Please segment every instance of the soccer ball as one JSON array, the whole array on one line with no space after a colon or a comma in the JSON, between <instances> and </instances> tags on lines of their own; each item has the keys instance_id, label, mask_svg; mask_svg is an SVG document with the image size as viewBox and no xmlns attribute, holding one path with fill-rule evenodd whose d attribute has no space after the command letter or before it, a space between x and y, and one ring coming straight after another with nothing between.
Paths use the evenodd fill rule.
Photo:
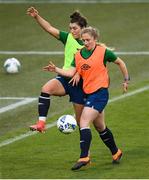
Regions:
<instances>
[{"instance_id":1,"label":"soccer ball","mask_svg":"<svg viewBox=\"0 0 149 180\"><path fill-rule=\"evenodd\" d=\"M57 127L59 131L65 134L68 134L74 132L77 126L77 123L75 119L72 115L64 115L60 117L57 121Z\"/></svg>"},{"instance_id":2,"label":"soccer ball","mask_svg":"<svg viewBox=\"0 0 149 180\"><path fill-rule=\"evenodd\" d=\"M21 67L21 65L19 61L15 58L10 58L6 60L4 64L4 68L7 73L13 73L11 74L18 73Z\"/></svg>"}]
</instances>

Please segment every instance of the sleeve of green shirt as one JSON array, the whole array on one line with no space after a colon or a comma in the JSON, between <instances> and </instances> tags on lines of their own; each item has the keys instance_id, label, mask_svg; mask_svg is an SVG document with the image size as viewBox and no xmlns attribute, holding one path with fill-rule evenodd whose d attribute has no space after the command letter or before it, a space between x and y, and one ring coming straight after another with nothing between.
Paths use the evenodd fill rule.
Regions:
<instances>
[{"instance_id":1,"label":"sleeve of green shirt","mask_svg":"<svg viewBox=\"0 0 149 180\"><path fill-rule=\"evenodd\" d=\"M108 49L106 49L104 59L104 64L106 65L107 62L114 62L117 58L117 57L114 52Z\"/></svg>"},{"instance_id":2,"label":"sleeve of green shirt","mask_svg":"<svg viewBox=\"0 0 149 180\"><path fill-rule=\"evenodd\" d=\"M60 31L59 39L65 46L67 39L69 33L64 31Z\"/></svg>"},{"instance_id":3,"label":"sleeve of green shirt","mask_svg":"<svg viewBox=\"0 0 149 180\"><path fill-rule=\"evenodd\" d=\"M71 64L72 67L76 67L75 60L75 58L74 58Z\"/></svg>"}]
</instances>

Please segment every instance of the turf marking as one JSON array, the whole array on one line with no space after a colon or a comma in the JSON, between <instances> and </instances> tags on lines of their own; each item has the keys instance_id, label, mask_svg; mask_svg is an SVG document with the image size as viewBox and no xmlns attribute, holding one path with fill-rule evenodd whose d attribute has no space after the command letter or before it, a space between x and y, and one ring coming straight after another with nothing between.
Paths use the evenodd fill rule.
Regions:
<instances>
[{"instance_id":1,"label":"turf marking","mask_svg":"<svg viewBox=\"0 0 149 180\"><path fill-rule=\"evenodd\" d=\"M129 97L143 92L149 90L149 86L145 86L145 87L140 88L126 94L124 94L120 96L115 97L109 100L109 103L112 103L118 101L127 97ZM2 147L13 143L14 142L21 140L25 138L33 135L39 133L37 132L32 132L28 131L27 133L17 136L13 138L8 139L0 143L0 147ZM56 120L55 122L48 124L47 125L47 129L54 127L56 124Z\"/></svg>"},{"instance_id":2,"label":"turf marking","mask_svg":"<svg viewBox=\"0 0 149 180\"><path fill-rule=\"evenodd\" d=\"M19 107L30 103L38 99L36 98L24 98L24 99L20 101L9 105L4 107L0 108L0 114L5 112ZM5 98L0 98L0 99L4 99ZM19 98L17 99L21 99L23 98ZM13 99L13 98L14 97L10 98ZM8 99L10 99L9 97ZM14 99L16 99L15 97Z\"/></svg>"},{"instance_id":3,"label":"turf marking","mask_svg":"<svg viewBox=\"0 0 149 180\"><path fill-rule=\"evenodd\" d=\"M0 101L1 99L4 100L23 100L28 98L29 100L29 98L34 99L31 97L0 97Z\"/></svg>"},{"instance_id":4,"label":"turf marking","mask_svg":"<svg viewBox=\"0 0 149 180\"><path fill-rule=\"evenodd\" d=\"M147 0L37 0L39 1L31 0L12 0L14 1L10 0L0 0L0 3L3 4L16 4L20 3L31 4L29 3L33 4L32 3L36 4L45 3L45 4L50 3L74 3L85 4L83 3L87 4L85 3L93 4L102 3L106 4L113 3L149 3L149 1Z\"/></svg>"},{"instance_id":5,"label":"turf marking","mask_svg":"<svg viewBox=\"0 0 149 180\"><path fill-rule=\"evenodd\" d=\"M110 103L123 99L127 97L129 97L142 92L149 90L149 86L145 86L145 87L138 89L128 93L122 95L117 97L115 97L111 99L110 99L108 103Z\"/></svg>"},{"instance_id":6,"label":"turf marking","mask_svg":"<svg viewBox=\"0 0 149 180\"><path fill-rule=\"evenodd\" d=\"M0 51L0 54L7 55L62 55L65 53L62 51ZM149 55L149 51L135 51L125 52L121 51L119 52L114 52L118 55Z\"/></svg>"},{"instance_id":7,"label":"turf marking","mask_svg":"<svg viewBox=\"0 0 149 180\"><path fill-rule=\"evenodd\" d=\"M30 131L26 133L15 137L16 138L11 138L6 140L1 143L0 142L0 147L2 147L8 145L12 143L26 138L27 137L37 134L39 132L33 131L35 132ZM56 124L56 120L55 122L48 124L47 123L47 127L48 129L54 127Z\"/></svg>"}]
</instances>

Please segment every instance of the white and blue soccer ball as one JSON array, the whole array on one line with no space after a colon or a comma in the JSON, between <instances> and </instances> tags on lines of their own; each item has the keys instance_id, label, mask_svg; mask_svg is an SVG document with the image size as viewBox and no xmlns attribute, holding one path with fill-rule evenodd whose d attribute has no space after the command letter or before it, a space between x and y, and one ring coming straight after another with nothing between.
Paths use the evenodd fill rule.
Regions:
<instances>
[{"instance_id":1,"label":"white and blue soccer ball","mask_svg":"<svg viewBox=\"0 0 149 180\"><path fill-rule=\"evenodd\" d=\"M18 59L17 59L13 57L14 58L11 58L7 59L4 63L4 68L6 72L11 74L18 73L20 71L21 65L21 64Z\"/></svg>"},{"instance_id":2,"label":"white and blue soccer ball","mask_svg":"<svg viewBox=\"0 0 149 180\"><path fill-rule=\"evenodd\" d=\"M73 117L75 116L69 115L64 115L60 117L59 118L57 121L57 127L59 131L65 134L69 134L75 131L76 127L77 127L77 123L75 118Z\"/></svg>"}]
</instances>

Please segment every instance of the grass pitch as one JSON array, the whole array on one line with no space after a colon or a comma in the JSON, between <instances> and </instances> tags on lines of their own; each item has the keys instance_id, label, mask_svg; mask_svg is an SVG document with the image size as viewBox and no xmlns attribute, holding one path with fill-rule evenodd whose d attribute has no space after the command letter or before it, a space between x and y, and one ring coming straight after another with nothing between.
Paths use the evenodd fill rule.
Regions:
<instances>
[{"instance_id":1,"label":"grass pitch","mask_svg":"<svg viewBox=\"0 0 149 180\"><path fill-rule=\"evenodd\" d=\"M114 166L111 163L111 156L108 149L102 143L93 127L92 126L93 139L91 149L92 162L90 166L77 172L72 172L70 169L79 156L79 135L78 130L72 134L68 135L64 135L59 132L56 127L49 128L45 134L37 134L15 142L6 146L0 147L0 178L3 179L90 179L96 178L101 179L134 178L138 179L149 178L149 174L148 170L149 164L149 156L148 145L149 139L148 135L149 117L149 90L145 91L109 104L106 109L106 119L107 125L112 131L119 147L123 149L124 155L121 164ZM116 48L116 51L136 52L149 51L149 38L148 34L149 20L148 3L144 3L128 4L39 4L33 5L37 7L43 16L55 26L62 30L68 30L69 16L73 10L78 9L88 18L90 25L100 28L101 40L108 45ZM42 86L46 82L55 75L51 73L43 72L41 68L51 60L56 64L61 66L63 61L63 56L25 55L16 55L0 54L0 97L38 97ZM25 14L27 8L32 4L0 4L0 51L63 51L63 45L47 34L36 24L33 19ZM37 121L37 101L0 114L0 144L6 140L29 132L28 126ZM149 55L119 55L126 63L131 76L131 80L129 90L130 92L149 85ZM68 96L60 98L58 97L53 97L49 114L48 123L53 123L61 114L72 114L73 110L72 106L68 101ZM116 65L110 64L109 67L111 79L110 94L110 98L121 95L121 89L122 77ZM4 72L3 68L3 64L6 59L13 56L20 60L22 66L21 73L14 75L9 75ZM17 100L4 100L0 99L0 108L16 103Z\"/></svg>"}]
</instances>

